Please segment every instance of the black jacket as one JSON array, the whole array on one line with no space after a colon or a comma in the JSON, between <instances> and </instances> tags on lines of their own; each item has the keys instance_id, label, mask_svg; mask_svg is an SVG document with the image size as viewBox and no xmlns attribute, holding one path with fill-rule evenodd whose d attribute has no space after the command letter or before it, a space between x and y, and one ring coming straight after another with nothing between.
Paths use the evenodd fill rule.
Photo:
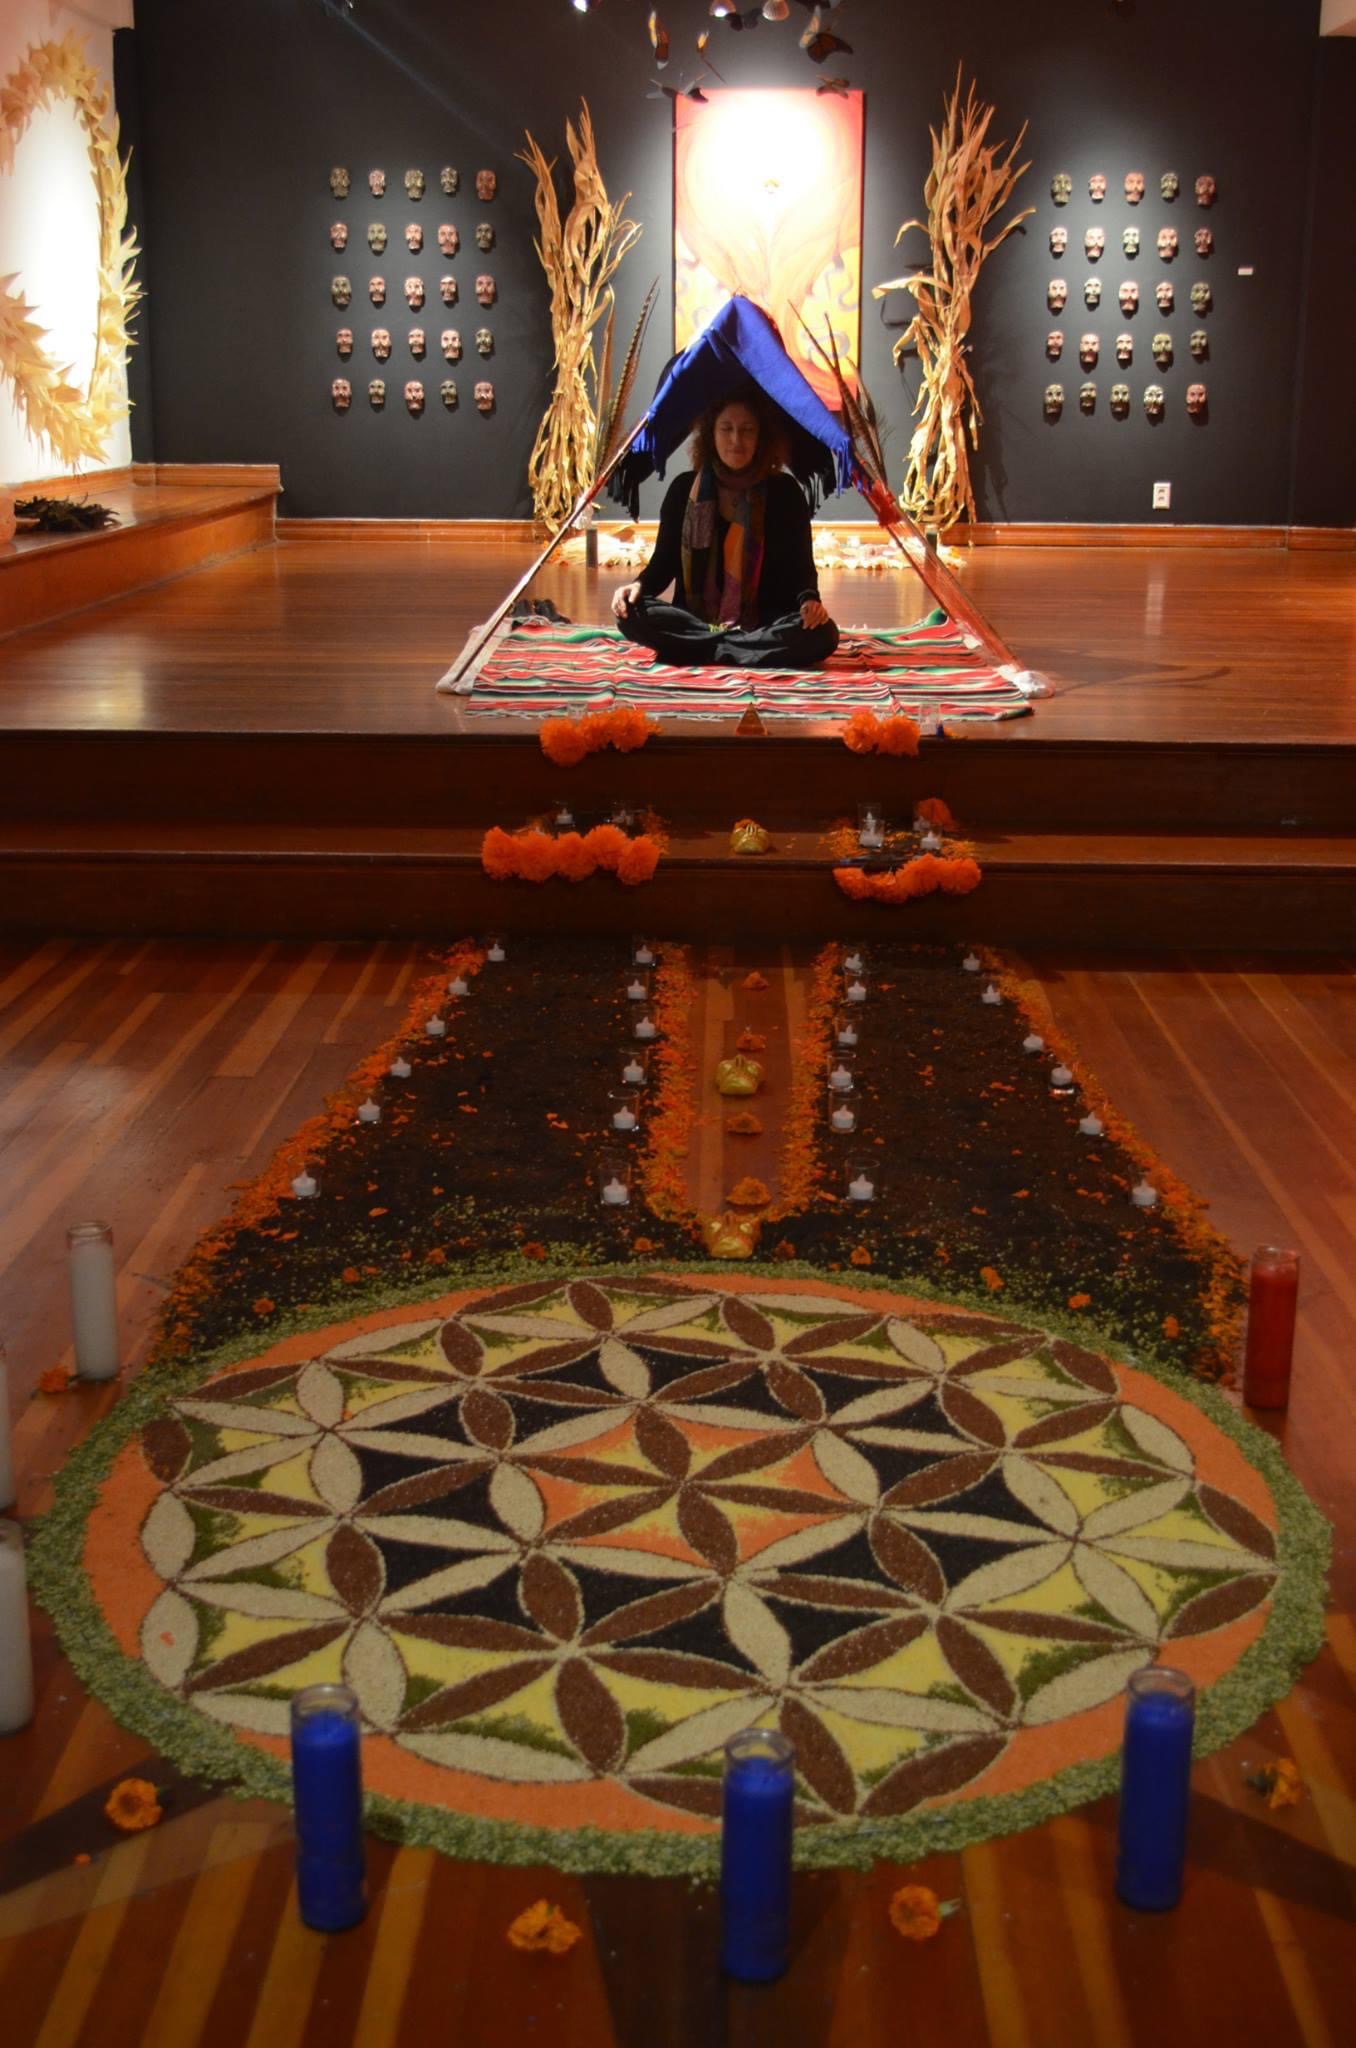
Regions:
<instances>
[{"instance_id":1,"label":"black jacket","mask_svg":"<svg viewBox=\"0 0 1356 2048\"><path fill-rule=\"evenodd\" d=\"M761 627L796 611L803 601L820 597L814 558L809 508L800 486L786 472L775 472L768 478L764 535L764 556L758 590L758 623ZM702 595L685 593L682 577L682 529L695 473L688 471L676 477L665 493L654 551L638 579L643 596L658 598L672 581L675 604L699 613ZM723 547L727 523L717 518L717 547Z\"/></svg>"}]
</instances>

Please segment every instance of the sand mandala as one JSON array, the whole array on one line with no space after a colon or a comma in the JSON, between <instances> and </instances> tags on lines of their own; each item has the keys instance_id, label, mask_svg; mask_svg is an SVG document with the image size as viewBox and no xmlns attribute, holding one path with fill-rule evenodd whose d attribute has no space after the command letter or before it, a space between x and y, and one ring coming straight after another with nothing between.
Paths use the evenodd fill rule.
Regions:
<instances>
[{"instance_id":1,"label":"sand mandala","mask_svg":"<svg viewBox=\"0 0 1356 2048\"><path fill-rule=\"evenodd\" d=\"M288 1700L301 1685L343 1678L361 1701L374 1825L457 1852L585 1869L710 1870L714 1859L722 1742L751 1723L780 1726L797 1745L798 1856L809 1864L900 1857L1009 1830L1111 1788L1126 1676L1154 1657L1185 1666L1202 1689L1201 1746L1226 1741L1287 1687L1320 1619L1322 1526L1271 1444L1213 1391L1138 1369L1034 1325L836 1280L694 1270L542 1279L457 1293L292 1335L193 1384L135 1388L89 1448L82 1515L69 1521L69 1586L81 1589L63 1629L91 1686L179 1761L269 1792L284 1789Z\"/></svg>"}]
</instances>

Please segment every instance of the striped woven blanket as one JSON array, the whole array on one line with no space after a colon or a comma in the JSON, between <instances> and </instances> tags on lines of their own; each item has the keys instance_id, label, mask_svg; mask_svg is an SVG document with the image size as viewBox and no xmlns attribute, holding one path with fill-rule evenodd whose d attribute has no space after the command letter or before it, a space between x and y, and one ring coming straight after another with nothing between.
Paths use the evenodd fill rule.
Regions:
<instances>
[{"instance_id":1,"label":"striped woven blanket","mask_svg":"<svg viewBox=\"0 0 1356 2048\"><path fill-rule=\"evenodd\" d=\"M821 669L810 671L665 666L606 626L560 626L533 619L504 624L465 674L453 684L450 671L437 688L463 696L469 715L556 715L628 705L651 715L703 719L735 719L751 706L765 719L841 718L862 707L884 714L903 711L929 725L966 719L996 720L1029 714L1033 692L1025 675L993 668L980 646L939 611L908 628L845 631L836 654Z\"/></svg>"}]
</instances>

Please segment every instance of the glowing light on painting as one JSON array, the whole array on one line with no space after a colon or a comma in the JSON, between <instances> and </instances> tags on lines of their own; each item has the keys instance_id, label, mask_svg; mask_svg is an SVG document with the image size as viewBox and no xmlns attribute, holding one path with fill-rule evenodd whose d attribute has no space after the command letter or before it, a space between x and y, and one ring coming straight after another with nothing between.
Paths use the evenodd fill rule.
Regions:
<instances>
[{"instance_id":1,"label":"glowing light on painting","mask_svg":"<svg viewBox=\"0 0 1356 2048\"><path fill-rule=\"evenodd\" d=\"M772 313L788 350L826 403L836 402L836 386L819 362L800 324L801 318L822 341L830 324L845 364L856 368L860 344L863 95L821 95L812 90L712 91L705 106L680 99L675 108L675 348L685 348L731 294L740 290Z\"/></svg>"}]
</instances>

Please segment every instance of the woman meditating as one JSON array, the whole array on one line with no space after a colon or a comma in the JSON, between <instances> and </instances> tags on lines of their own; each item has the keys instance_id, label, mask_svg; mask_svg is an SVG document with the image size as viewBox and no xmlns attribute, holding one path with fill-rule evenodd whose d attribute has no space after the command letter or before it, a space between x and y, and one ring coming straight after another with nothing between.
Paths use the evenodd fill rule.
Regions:
<instances>
[{"instance_id":1,"label":"woman meditating","mask_svg":"<svg viewBox=\"0 0 1356 2048\"><path fill-rule=\"evenodd\" d=\"M807 501L795 479L784 471L785 444L772 412L759 391L711 407L697 422L691 449L694 468L674 479L663 502L655 548L640 577L615 591L611 606L626 639L653 649L661 662L674 665L804 669L820 666L838 645L838 629L820 600ZM659 597L673 583L672 602Z\"/></svg>"}]
</instances>

